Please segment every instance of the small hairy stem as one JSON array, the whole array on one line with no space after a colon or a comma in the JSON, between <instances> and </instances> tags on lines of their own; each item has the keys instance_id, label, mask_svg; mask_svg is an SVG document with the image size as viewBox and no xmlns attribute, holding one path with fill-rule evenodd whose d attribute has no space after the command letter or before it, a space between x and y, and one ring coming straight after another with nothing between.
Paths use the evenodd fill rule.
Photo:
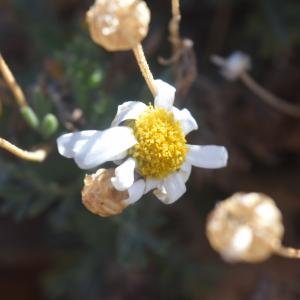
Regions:
<instances>
[{"instance_id":1,"label":"small hairy stem","mask_svg":"<svg viewBox=\"0 0 300 300\"><path fill-rule=\"evenodd\" d=\"M295 118L300 118L300 107L289 103L285 101L274 95L257 83L248 73L244 72L239 76L239 77L242 82L255 94L260 98L267 104L280 112Z\"/></svg>"},{"instance_id":2,"label":"small hairy stem","mask_svg":"<svg viewBox=\"0 0 300 300\"><path fill-rule=\"evenodd\" d=\"M18 157L22 159L27 160L41 162L45 159L47 154L46 151L41 149L33 152L23 150L14 145L6 140L2 138L0 138L0 148L2 148L13 154Z\"/></svg>"},{"instance_id":3,"label":"small hairy stem","mask_svg":"<svg viewBox=\"0 0 300 300\"><path fill-rule=\"evenodd\" d=\"M157 90L155 85L153 76L151 72L144 53L143 49L141 44L138 44L137 46L133 48L133 51L138 64L141 72L151 92L154 97L157 95Z\"/></svg>"},{"instance_id":4,"label":"small hairy stem","mask_svg":"<svg viewBox=\"0 0 300 300\"><path fill-rule=\"evenodd\" d=\"M25 96L21 88L16 81L11 71L5 61L1 53L0 54L0 70L6 82L13 94L20 108L22 108L26 106L28 106Z\"/></svg>"}]
</instances>

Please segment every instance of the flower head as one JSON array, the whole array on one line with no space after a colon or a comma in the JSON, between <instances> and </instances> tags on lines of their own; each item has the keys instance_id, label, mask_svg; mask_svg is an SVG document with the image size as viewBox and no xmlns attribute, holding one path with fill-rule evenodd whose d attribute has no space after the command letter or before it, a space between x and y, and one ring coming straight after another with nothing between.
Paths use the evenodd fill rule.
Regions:
<instances>
[{"instance_id":1,"label":"flower head","mask_svg":"<svg viewBox=\"0 0 300 300\"><path fill-rule=\"evenodd\" d=\"M257 193L237 193L227 199L219 203L210 215L207 224L207 236L213 248L220 253L226 261L234 262L241 261L254 263L265 260L273 254L275 248L279 248L284 230L282 222L282 216L274 201L269 197L263 194Z\"/></svg>"},{"instance_id":2,"label":"flower head","mask_svg":"<svg viewBox=\"0 0 300 300\"><path fill-rule=\"evenodd\" d=\"M97 43L109 51L129 50L133 48L142 41L148 32L148 27L150 20L150 11L144 1L136 0L97 0L87 13L87 20L92 39Z\"/></svg>"},{"instance_id":3,"label":"flower head","mask_svg":"<svg viewBox=\"0 0 300 300\"><path fill-rule=\"evenodd\" d=\"M118 165L111 180L112 184L117 191L130 191L127 201L128 204L132 204L141 198L143 194L153 190L156 197L166 204L171 204L182 196L186 190L185 184L190 175L192 166L215 169L226 166L228 157L225 147L212 145L208 146L192 145L187 144L185 136L190 132L198 128L197 123L187 109L179 109L173 106L175 94L175 88L161 80L154 80L158 93L154 100L154 105L147 105L138 101L129 101L120 105L110 128L103 131L91 130L65 134L59 137L57 141L59 153L68 158L73 158L79 167L83 169L92 169L108 161L115 161Z\"/></svg>"},{"instance_id":4,"label":"flower head","mask_svg":"<svg viewBox=\"0 0 300 300\"><path fill-rule=\"evenodd\" d=\"M112 186L111 179L114 175L114 169L100 169L94 174L90 175L86 175L84 181L84 187L82 190L82 201L85 207L90 211L95 214L99 215L103 217L114 215L121 213L128 205L126 201L130 194L126 191L118 191Z\"/></svg>"}]
</instances>

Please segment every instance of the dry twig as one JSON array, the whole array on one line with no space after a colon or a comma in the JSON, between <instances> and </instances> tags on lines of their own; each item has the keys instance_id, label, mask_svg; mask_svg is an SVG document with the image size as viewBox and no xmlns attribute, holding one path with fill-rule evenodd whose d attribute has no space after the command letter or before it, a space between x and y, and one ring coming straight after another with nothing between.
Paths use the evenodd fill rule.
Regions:
<instances>
[{"instance_id":1,"label":"dry twig","mask_svg":"<svg viewBox=\"0 0 300 300\"><path fill-rule=\"evenodd\" d=\"M28 106L25 96L21 88L17 82L16 81L11 71L5 61L1 53L0 54L0 70L6 82L14 96L20 108L22 108L26 106Z\"/></svg>"},{"instance_id":2,"label":"dry twig","mask_svg":"<svg viewBox=\"0 0 300 300\"><path fill-rule=\"evenodd\" d=\"M0 138L0 148L2 148L13 154L18 157L22 159L27 160L41 162L45 159L47 154L45 150L40 149L32 152L26 151L19 148L6 140L2 138Z\"/></svg>"}]
</instances>

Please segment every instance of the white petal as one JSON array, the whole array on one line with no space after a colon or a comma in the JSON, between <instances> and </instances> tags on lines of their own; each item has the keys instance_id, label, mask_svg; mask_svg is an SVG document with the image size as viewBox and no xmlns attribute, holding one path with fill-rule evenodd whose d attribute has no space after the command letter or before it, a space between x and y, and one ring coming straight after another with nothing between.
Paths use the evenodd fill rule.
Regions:
<instances>
[{"instance_id":1,"label":"white petal","mask_svg":"<svg viewBox=\"0 0 300 300\"><path fill-rule=\"evenodd\" d=\"M58 152L63 156L64 156L68 158L72 158L76 155L75 154L79 152L88 140L93 137L96 136L99 131L95 130L88 130L84 131L72 133L69 133L61 135L57 140Z\"/></svg>"},{"instance_id":2,"label":"white petal","mask_svg":"<svg viewBox=\"0 0 300 300\"><path fill-rule=\"evenodd\" d=\"M153 193L158 199L164 203L166 203L167 195L167 194L166 190L164 186L161 186L159 187L153 191Z\"/></svg>"},{"instance_id":3,"label":"white petal","mask_svg":"<svg viewBox=\"0 0 300 300\"><path fill-rule=\"evenodd\" d=\"M177 172L168 176L164 181L164 186L166 190L168 199L166 204L170 204L174 202L180 198L186 191L186 188L185 183L181 175Z\"/></svg>"},{"instance_id":4,"label":"white petal","mask_svg":"<svg viewBox=\"0 0 300 300\"><path fill-rule=\"evenodd\" d=\"M196 121L188 110L186 109L179 110L178 108L174 107L172 107L172 111L174 115L175 119L179 121L182 129L185 135L186 135L192 131L198 129L198 126Z\"/></svg>"},{"instance_id":5,"label":"white petal","mask_svg":"<svg viewBox=\"0 0 300 300\"><path fill-rule=\"evenodd\" d=\"M182 177L185 183L189 179L191 172L192 169L192 165L190 163L186 162L181 166L181 167L179 171L179 173Z\"/></svg>"},{"instance_id":6,"label":"white petal","mask_svg":"<svg viewBox=\"0 0 300 300\"><path fill-rule=\"evenodd\" d=\"M113 160L117 156L124 155L124 151L125 151L137 143L131 128L125 127L114 127L103 131L89 131L87 135L86 132L73 133L60 137L57 142L60 153L70 158L74 158L78 166L83 169L88 169L93 168L107 161Z\"/></svg>"},{"instance_id":7,"label":"white petal","mask_svg":"<svg viewBox=\"0 0 300 300\"><path fill-rule=\"evenodd\" d=\"M145 182L145 187L144 194L145 194L157 187L162 181L158 179L154 179L150 178L152 179L146 179Z\"/></svg>"},{"instance_id":8,"label":"white petal","mask_svg":"<svg viewBox=\"0 0 300 300\"><path fill-rule=\"evenodd\" d=\"M166 110L170 110L172 107L174 102L176 89L172 86L165 82L159 79L157 80L155 80L155 85L157 89L157 94L154 100L154 106L157 107L165 108Z\"/></svg>"},{"instance_id":9,"label":"white petal","mask_svg":"<svg viewBox=\"0 0 300 300\"><path fill-rule=\"evenodd\" d=\"M141 113L147 109L147 105L141 102L137 101L128 101L118 106L117 114L116 115L111 125L112 127L117 126L124 121L127 120L133 119L134 120L138 118Z\"/></svg>"},{"instance_id":10,"label":"white petal","mask_svg":"<svg viewBox=\"0 0 300 300\"><path fill-rule=\"evenodd\" d=\"M197 167L207 168L212 169L225 167L227 164L228 157L228 153L225 147L221 146L210 145L206 146L192 145L188 145L188 152L186 157L186 161L193 165Z\"/></svg>"},{"instance_id":11,"label":"white petal","mask_svg":"<svg viewBox=\"0 0 300 300\"><path fill-rule=\"evenodd\" d=\"M128 159L115 169L115 177L111 178L112 185L119 191L124 191L131 187L134 181L134 171L136 163L134 159L130 157Z\"/></svg>"},{"instance_id":12,"label":"white petal","mask_svg":"<svg viewBox=\"0 0 300 300\"><path fill-rule=\"evenodd\" d=\"M175 202L177 200L186 192L186 188L185 183L182 176L177 172L175 172L168 176L163 182L163 186L154 192L154 193L163 203L167 204L171 204Z\"/></svg>"},{"instance_id":13,"label":"white petal","mask_svg":"<svg viewBox=\"0 0 300 300\"><path fill-rule=\"evenodd\" d=\"M122 163L124 158L127 156L127 151L124 151L122 152L111 158L111 159L114 163L118 165Z\"/></svg>"},{"instance_id":14,"label":"white petal","mask_svg":"<svg viewBox=\"0 0 300 300\"><path fill-rule=\"evenodd\" d=\"M128 190L129 197L125 200L122 200L129 205L134 203L138 201L143 195L144 194L145 182L143 179L140 179L133 183L133 184Z\"/></svg>"},{"instance_id":15,"label":"white petal","mask_svg":"<svg viewBox=\"0 0 300 300\"><path fill-rule=\"evenodd\" d=\"M102 132L96 139L92 139L88 141L83 150L79 153L75 155L75 161L81 169L89 169L97 166L107 161L111 161L117 156L125 151L130 148L137 143L133 133L132 129L128 127L123 127L118 127L110 128Z\"/></svg>"}]
</instances>

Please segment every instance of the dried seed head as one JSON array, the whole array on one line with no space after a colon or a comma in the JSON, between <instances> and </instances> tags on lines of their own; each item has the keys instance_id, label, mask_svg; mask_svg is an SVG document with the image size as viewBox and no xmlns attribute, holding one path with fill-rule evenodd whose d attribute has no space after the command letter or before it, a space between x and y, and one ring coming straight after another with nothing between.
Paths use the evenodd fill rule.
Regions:
<instances>
[{"instance_id":1,"label":"dried seed head","mask_svg":"<svg viewBox=\"0 0 300 300\"><path fill-rule=\"evenodd\" d=\"M232 262L242 261L255 263L266 259L274 253L274 248L280 245L284 230L281 213L271 198L263 194L253 193L246 194L242 193L237 193L229 198L217 204L215 208L209 216L207 224L207 236L213 248L220 253L225 260Z\"/></svg>"},{"instance_id":2,"label":"dried seed head","mask_svg":"<svg viewBox=\"0 0 300 300\"><path fill-rule=\"evenodd\" d=\"M109 51L130 50L139 44L148 33L148 27L150 20L150 11L145 2L138 0L97 0L87 13L87 20L89 27L91 36L95 43L100 45Z\"/></svg>"},{"instance_id":3,"label":"dried seed head","mask_svg":"<svg viewBox=\"0 0 300 300\"><path fill-rule=\"evenodd\" d=\"M119 214L129 205L125 201L129 196L127 191L120 192L113 187L111 183L111 178L115 176L114 169L99 169L97 172L91 175L86 175L84 182L84 187L82 191L82 201L85 207L90 211L95 214L99 215L103 217L107 217Z\"/></svg>"}]
</instances>

